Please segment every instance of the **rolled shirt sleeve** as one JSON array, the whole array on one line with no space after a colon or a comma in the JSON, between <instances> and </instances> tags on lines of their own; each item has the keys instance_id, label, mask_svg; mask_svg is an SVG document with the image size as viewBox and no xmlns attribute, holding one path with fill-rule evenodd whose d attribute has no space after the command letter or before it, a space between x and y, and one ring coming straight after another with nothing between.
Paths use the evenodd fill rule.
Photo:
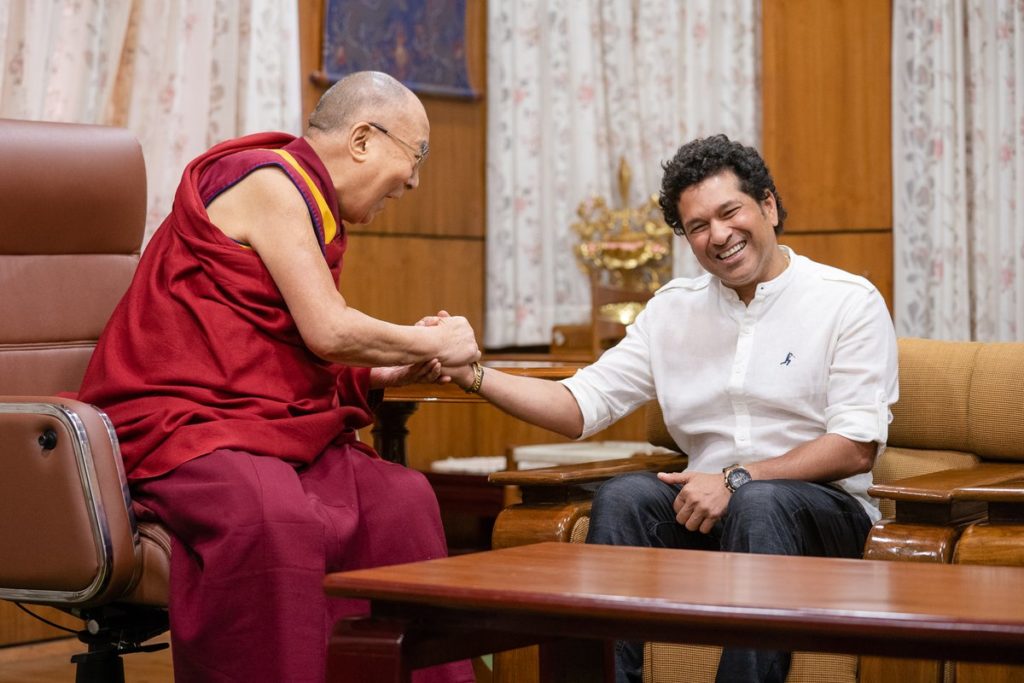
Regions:
<instances>
[{"instance_id":1,"label":"rolled shirt sleeve","mask_svg":"<svg viewBox=\"0 0 1024 683\"><path fill-rule=\"evenodd\" d=\"M859 442L877 442L881 448L887 440L889 423L891 419L890 405L898 399L898 374L897 345L888 311L877 290L872 290L848 307L842 322L830 366L825 414L826 431Z\"/></svg>"},{"instance_id":2,"label":"rolled shirt sleeve","mask_svg":"<svg viewBox=\"0 0 1024 683\"><path fill-rule=\"evenodd\" d=\"M604 352L596 362L579 370L574 376L561 381L576 399L583 417L584 427L580 439L588 438L629 414L645 403L655 398L654 383L651 371L650 347L646 325L649 313L645 309L627 329L626 337L614 347Z\"/></svg>"}]
</instances>

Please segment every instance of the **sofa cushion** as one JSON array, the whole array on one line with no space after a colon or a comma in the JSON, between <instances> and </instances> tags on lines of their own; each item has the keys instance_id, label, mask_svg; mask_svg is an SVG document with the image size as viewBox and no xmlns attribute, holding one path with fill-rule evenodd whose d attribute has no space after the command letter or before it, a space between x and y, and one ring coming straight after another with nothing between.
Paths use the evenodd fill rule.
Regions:
<instances>
[{"instance_id":1,"label":"sofa cushion","mask_svg":"<svg viewBox=\"0 0 1024 683\"><path fill-rule=\"evenodd\" d=\"M899 400L892 408L893 420L890 426L888 445L901 447L942 450L971 451L969 444L969 405L973 370L976 356L982 344L967 342L961 343L909 338L899 338Z\"/></svg>"}]
</instances>

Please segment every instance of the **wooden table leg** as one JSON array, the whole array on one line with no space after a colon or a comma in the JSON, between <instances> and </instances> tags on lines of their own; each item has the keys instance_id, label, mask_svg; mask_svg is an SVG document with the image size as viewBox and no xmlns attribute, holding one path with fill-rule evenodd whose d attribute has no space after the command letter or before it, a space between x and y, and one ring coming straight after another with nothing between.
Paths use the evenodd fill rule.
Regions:
<instances>
[{"instance_id":1,"label":"wooden table leg","mask_svg":"<svg viewBox=\"0 0 1024 683\"><path fill-rule=\"evenodd\" d=\"M328 645L327 670L326 683L411 683L411 672L403 657L403 642L409 623L398 620L385 620L369 618L354 618L339 620L334 629Z\"/></svg>"},{"instance_id":2,"label":"wooden table leg","mask_svg":"<svg viewBox=\"0 0 1024 683\"><path fill-rule=\"evenodd\" d=\"M374 438L374 448L383 459L400 464L405 465L407 461L406 456L405 442L408 431L406 424L408 419L417 409L417 403L412 401L384 401L379 404L375 410L375 424L371 431Z\"/></svg>"}]
</instances>

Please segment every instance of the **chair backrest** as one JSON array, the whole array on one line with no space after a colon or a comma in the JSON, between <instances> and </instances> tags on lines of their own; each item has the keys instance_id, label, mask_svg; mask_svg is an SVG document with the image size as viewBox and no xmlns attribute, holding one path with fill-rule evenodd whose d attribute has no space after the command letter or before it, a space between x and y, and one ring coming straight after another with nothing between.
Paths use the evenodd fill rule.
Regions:
<instances>
[{"instance_id":1,"label":"chair backrest","mask_svg":"<svg viewBox=\"0 0 1024 683\"><path fill-rule=\"evenodd\" d=\"M0 149L6 162L0 165L0 340L0 395L49 394L78 390L87 362L101 330L129 283L136 266L145 226L146 202L146 176L141 147L129 131L110 127L0 119Z\"/></svg>"},{"instance_id":2,"label":"chair backrest","mask_svg":"<svg viewBox=\"0 0 1024 683\"><path fill-rule=\"evenodd\" d=\"M138 580L141 548L128 504L124 474L111 425L97 409L54 394L77 391L97 338L129 283L137 264L146 215L146 177L141 148L129 131L99 126L0 120L0 150L6 163L0 164L0 557L0 598L88 607L117 597Z\"/></svg>"}]
</instances>

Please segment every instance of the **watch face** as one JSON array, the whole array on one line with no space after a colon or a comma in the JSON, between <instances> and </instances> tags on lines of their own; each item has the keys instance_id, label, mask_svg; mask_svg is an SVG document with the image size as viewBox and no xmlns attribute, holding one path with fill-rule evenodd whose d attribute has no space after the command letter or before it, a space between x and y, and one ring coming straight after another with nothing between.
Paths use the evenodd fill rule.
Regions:
<instances>
[{"instance_id":1,"label":"watch face","mask_svg":"<svg viewBox=\"0 0 1024 683\"><path fill-rule=\"evenodd\" d=\"M734 491L751 480L751 476L747 470L741 467L736 467L728 472L727 479L730 489Z\"/></svg>"}]
</instances>

